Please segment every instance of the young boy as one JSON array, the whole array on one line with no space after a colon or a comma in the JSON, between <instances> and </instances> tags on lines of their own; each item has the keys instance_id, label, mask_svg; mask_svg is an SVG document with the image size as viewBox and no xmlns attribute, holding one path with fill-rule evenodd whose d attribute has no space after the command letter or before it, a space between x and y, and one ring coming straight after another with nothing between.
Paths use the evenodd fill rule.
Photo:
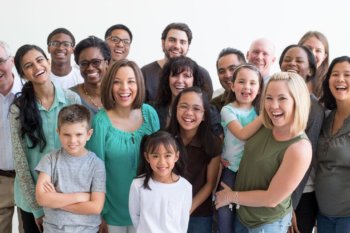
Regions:
<instances>
[{"instance_id":1,"label":"young boy","mask_svg":"<svg viewBox=\"0 0 350 233\"><path fill-rule=\"evenodd\" d=\"M36 169L40 172L37 183L36 190L36 198L38 203L44 207L44 232L73 232L96 233L101 222L99 215L103 208L105 196L105 185L106 177L104 163L92 152L87 150L85 147L86 142L90 139L93 131L90 127L90 113L88 109L81 105L76 104L62 108L58 116L58 127L57 131L62 145L60 149L54 151L42 158Z\"/></svg>"}]
</instances>

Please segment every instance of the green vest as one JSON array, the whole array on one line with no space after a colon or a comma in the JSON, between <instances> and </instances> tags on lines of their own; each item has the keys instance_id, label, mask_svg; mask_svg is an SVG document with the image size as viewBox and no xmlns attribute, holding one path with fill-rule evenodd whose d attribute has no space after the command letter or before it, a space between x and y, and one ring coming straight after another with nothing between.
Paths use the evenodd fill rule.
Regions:
<instances>
[{"instance_id":1,"label":"green vest","mask_svg":"<svg viewBox=\"0 0 350 233\"><path fill-rule=\"evenodd\" d=\"M246 142L243 155L238 172L236 181L235 190L238 191L263 190L267 190L273 177L279 168L283 159L286 149L292 144L300 140L307 138L306 134L304 133L288 141L276 141L273 136L271 130L263 127ZM271 223L283 217L292 211L291 195L289 196L274 208L262 207L251 207L241 206L238 210L238 215L241 222L250 228L259 226L267 223Z\"/></svg>"}]
</instances>

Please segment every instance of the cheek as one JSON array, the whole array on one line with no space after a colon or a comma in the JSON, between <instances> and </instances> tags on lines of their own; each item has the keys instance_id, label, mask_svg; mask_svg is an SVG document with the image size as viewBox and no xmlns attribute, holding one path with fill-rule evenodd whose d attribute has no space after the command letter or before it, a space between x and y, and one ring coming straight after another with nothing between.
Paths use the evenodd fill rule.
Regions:
<instances>
[{"instance_id":1,"label":"cheek","mask_svg":"<svg viewBox=\"0 0 350 233\"><path fill-rule=\"evenodd\" d=\"M188 87L192 87L193 85L193 78L189 79L187 79L186 82L186 86Z\"/></svg>"}]
</instances>

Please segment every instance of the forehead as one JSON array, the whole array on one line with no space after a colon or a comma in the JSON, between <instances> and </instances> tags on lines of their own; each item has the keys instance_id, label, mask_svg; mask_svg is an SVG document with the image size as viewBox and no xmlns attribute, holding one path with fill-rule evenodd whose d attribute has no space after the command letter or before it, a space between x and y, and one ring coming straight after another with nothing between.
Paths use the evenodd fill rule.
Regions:
<instances>
[{"instance_id":1,"label":"forehead","mask_svg":"<svg viewBox=\"0 0 350 233\"><path fill-rule=\"evenodd\" d=\"M0 46L0 57L3 58L7 58L8 55L3 47Z\"/></svg>"},{"instance_id":2,"label":"forehead","mask_svg":"<svg viewBox=\"0 0 350 233\"><path fill-rule=\"evenodd\" d=\"M267 87L266 91L266 95L279 95L284 94L282 95L287 95L291 96L290 91L288 87L287 81L281 80L274 80L270 81Z\"/></svg>"},{"instance_id":3,"label":"forehead","mask_svg":"<svg viewBox=\"0 0 350 233\"><path fill-rule=\"evenodd\" d=\"M259 80L259 77L256 72L250 69L245 68L242 68L238 71L237 75L237 79L241 79L242 78L252 80L252 79Z\"/></svg>"},{"instance_id":4,"label":"forehead","mask_svg":"<svg viewBox=\"0 0 350 233\"><path fill-rule=\"evenodd\" d=\"M130 39L130 35L129 34L126 30L122 29L116 29L111 32L111 36L117 36L121 38L122 39Z\"/></svg>"},{"instance_id":5,"label":"forehead","mask_svg":"<svg viewBox=\"0 0 350 233\"><path fill-rule=\"evenodd\" d=\"M60 131L71 132L73 132L79 130L87 130L89 127L89 125L87 121L83 121L81 122L62 122L60 126Z\"/></svg>"},{"instance_id":6,"label":"forehead","mask_svg":"<svg viewBox=\"0 0 350 233\"><path fill-rule=\"evenodd\" d=\"M183 94L182 94L179 100L179 103L185 103L191 105L198 105L203 106L203 101L201 95L197 94L199 93L192 92L188 92Z\"/></svg>"},{"instance_id":7,"label":"forehead","mask_svg":"<svg viewBox=\"0 0 350 233\"><path fill-rule=\"evenodd\" d=\"M256 51L265 52L269 54L273 54L274 52L274 47L272 43L265 40L259 40L255 42L251 45L250 51Z\"/></svg>"},{"instance_id":8,"label":"forehead","mask_svg":"<svg viewBox=\"0 0 350 233\"><path fill-rule=\"evenodd\" d=\"M220 58L219 58L218 62L218 66L219 68L223 67L222 68L233 65L237 66L238 65L242 63L239 60L237 55L235 54L229 54L224 56Z\"/></svg>"},{"instance_id":9,"label":"forehead","mask_svg":"<svg viewBox=\"0 0 350 233\"><path fill-rule=\"evenodd\" d=\"M120 78L118 79L125 78L135 78L135 73L132 67L128 66L124 66L120 67L117 71L115 75L115 78Z\"/></svg>"},{"instance_id":10,"label":"forehead","mask_svg":"<svg viewBox=\"0 0 350 233\"><path fill-rule=\"evenodd\" d=\"M90 60L95 58L102 59L103 59L103 56L99 48L97 47L90 47L82 50L79 56L79 61L82 60Z\"/></svg>"},{"instance_id":11,"label":"forehead","mask_svg":"<svg viewBox=\"0 0 350 233\"><path fill-rule=\"evenodd\" d=\"M350 63L347 61L342 61L344 62L340 62L336 64L335 64L332 70L332 72L344 71L349 72L350 72Z\"/></svg>"},{"instance_id":12,"label":"forehead","mask_svg":"<svg viewBox=\"0 0 350 233\"><path fill-rule=\"evenodd\" d=\"M55 34L55 35L51 37L50 41L67 41L72 42L72 38L68 35L63 33L59 33Z\"/></svg>"},{"instance_id":13,"label":"forehead","mask_svg":"<svg viewBox=\"0 0 350 233\"><path fill-rule=\"evenodd\" d=\"M175 38L181 40L186 40L187 42L188 38L186 32L181 30L175 29L170 29L167 34L167 37L165 38L173 37L171 38Z\"/></svg>"},{"instance_id":14,"label":"forehead","mask_svg":"<svg viewBox=\"0 0 350 233\"><path fill-rule=\"evenodd\" d=\"M303 44L304 45L308 45L317 47L324 48L324 46L322 42L323 41L321 41L315 37L313 36L311 37L308 38L308 40L307 38Z\"/></svg>"},{"instance_id":15,"label":"forehead","mask_svg":"<svg viewBox=\"0 0 350 233\"><path fill-rule=\"evenodd\" d=\"M34 49L30 50L23 56L21 60L22 60L21 63L24 64L27 62L34 60L39 57L44 57L44 55L40 52Z\"/></svg>"},{"instance_id":16,"label":"forehead","mask_svg":"<svg viewBox=\"0 0 350 233\"><path fill-rule=\"evenodd\" d=\"M302 57L306 59L308 58L307 54L305 50L299 47L292 47L294 48L290 48L285 54L285 58L286 56L291 57Z\"/></svg>"}]
</instances>

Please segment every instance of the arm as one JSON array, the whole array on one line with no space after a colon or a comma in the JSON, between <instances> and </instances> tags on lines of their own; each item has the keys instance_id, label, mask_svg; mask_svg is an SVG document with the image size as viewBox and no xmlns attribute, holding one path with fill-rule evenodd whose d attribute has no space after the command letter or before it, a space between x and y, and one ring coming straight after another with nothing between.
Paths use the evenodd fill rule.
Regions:
<instances>
[{"instance_id":1,"label":"arm","mask_svg":"<svg viewBox=\"0 0 350 233\"><path fill-rule=\"evenodd\" d=\"M246 140L248 139L257 132L262 125L262 117L260 116L259 115L256 119L244 127L242 126L238 120L231 121L227 126L230 131L234 136L240 140Z\"/></svg>"},{"instance_id":2,"label":"arm","mask_svg":"<svg viewBox=\"0 0 350 233\"><path fill-rule=\"evenodd\" d=\"M43 210L38 204L35 198L35 186L34 181L31 175L29 166L28 161L26 157L26 145L24 140L21 136L21 124L18 118L19 114L19 110L17 106L12 105L10 111L11 138L13 151L14 160L14 164L16 172L16 176L19 182L23 196L31 209L31 211L37 219L43 216Z\"/></svg>"},{"instance_id":3,"label":"arm","mask_svg":"<svg viewBox=\"0 0 350 233\"><path fill-rule=\"evenodd\" d=\"M36 190L36 198L39 204L42 206L50 208L62 208L68 205L69 205L81 202L86 202L90 200L90 194L88 193L57 193L54 188L51 182L51 177L45 173L41 172L40 172L37 183Z\"/></svg>"},{"instance_id":4,"label":"arm","mask_svg":"<svg viewBox=\"0 0 350 233\"><path fill-rule=\"evenodd\" d=\"M92 214L97 215L101 213L104 205L105 195L105 193L101 192L92 192L90 196L91 197L89 201L76 203L64 207L61 209L77 214L83 214L87 215Z\"/></svg>"},{"instance_id":5,"label":"arm","mask_svg":"<svg viewBox=\"0 0 350 233\"><path fill-rule=\"evenodd\" d=\"M138 228L140 217L140 195L139 190L136 186L136 185L135 179L132 183L129 194L129 211L132 222L135 229L137 230Z\"/></svg>"},{"instance_id":6,"label":"arm","mask_svg":"<svg viewBox=\"0 0 350 233\"><path fill-rule=\"evenodd\" d=\"M312 151L310 142L307 140L301 140L288 147L285 153L282 163L274 176L267 190L257 190L238 192L231 191L230 188L222 183L224 190L217 192L216 207L217 209L230 203L236 203L240 205L255 207L275 207L291 194L298 185L308 168L311 161L311 157Z\"/></svg>"},{"instance_id":7,"label":"arm","mask_svg":"<svg viewBox=\"0 0 350 233\"><path fill-rule=\"evenodd\" d=\"M207 181L206 183L193 198L192 202L192 206L190 212L191 213L203 203L212 193L214 189L215 188L219 170L220 160L221 156L215 156L217 157L213 157L207 167Z\"/></svg>"}]
</instances>

